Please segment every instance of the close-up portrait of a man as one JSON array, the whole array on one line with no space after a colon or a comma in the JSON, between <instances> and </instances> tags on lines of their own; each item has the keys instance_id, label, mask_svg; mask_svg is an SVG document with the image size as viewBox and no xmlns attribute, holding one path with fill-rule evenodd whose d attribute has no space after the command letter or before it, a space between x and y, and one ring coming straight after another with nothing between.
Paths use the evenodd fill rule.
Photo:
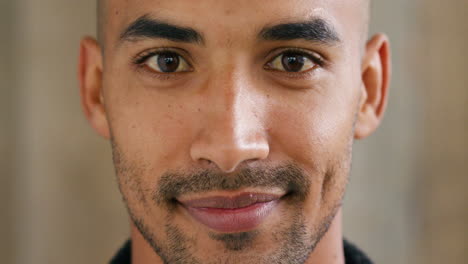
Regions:
<instances>
[{"instance_id":1,"label":"close-up portrait of a man","mask_svg":"<svg viewBox=\"0 0 468 264\"><path fill-rule=\"evenodd\" d=\"M131 236L110 263L157 264L207 263L278 264L365 264L373 262L342 231L342 206L351 166L353 143L372 134L381 122L386 108L391 71L389 40L384 34L369 35L370 0L197 0L100 0L98 4L97 37L83 37L81 41L78 68L82 109L89 123L98 134L110 142L117 183L131 221Z\"/></svg>"}]
</instances>

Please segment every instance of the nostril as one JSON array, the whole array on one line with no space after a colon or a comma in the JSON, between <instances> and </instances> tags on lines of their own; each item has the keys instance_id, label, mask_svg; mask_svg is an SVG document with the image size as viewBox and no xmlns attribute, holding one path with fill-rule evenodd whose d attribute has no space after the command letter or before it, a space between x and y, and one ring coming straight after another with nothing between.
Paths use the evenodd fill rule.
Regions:
<instances>
[{"instance_id":1,"label":"nostril","mask_svg":"<svg viewBox=\"0 0 468 264\"><path fill-rule=\"evenodd\" d=\"M237 167L244 163L250 163L262 160L267 159L269 152L268 144L265 140L265 144L261 144L256 142L252 144L233 144L229 145L225 144L213 144L215 143L207 144L208 143L203 144L199 143L192 146L191 153L192 160L200 166L205 168L216 167L226 173L235 171Z\"/></svg>"},{"instance_id":2,"label":"nostril","mask_svg":"<svg viewBox=\"0 0 468 264\"><path fill-rule=\"evenodd\" d=\"M199 161L200 164L204 166L208 166L212 164L213 162L211 160L204 158L200 158Z\"/></svg>"},{"instance_id":3,"label":"nostril","mask_svg":"<svg viewBox=\"0 0 468 264\"><path fill-rule=\"evenodd\" d=\"M213 122L213 126L205 127L195 138L190 147L190 154L192 161L196 163L200 166L219 169L226 173L235 171L237 167L245 163L249 163L266 159L269 155L269 144L267 135L262 131L261 125L244 122L241 126L233 127L235 124L219 122Z\"/></svg>"}]
</instances>

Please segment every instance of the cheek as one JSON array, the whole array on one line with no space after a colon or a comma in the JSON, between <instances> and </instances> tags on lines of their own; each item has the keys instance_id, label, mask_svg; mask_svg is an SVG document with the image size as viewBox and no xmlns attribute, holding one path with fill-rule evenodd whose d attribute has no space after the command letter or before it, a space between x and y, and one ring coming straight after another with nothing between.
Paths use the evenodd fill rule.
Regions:
<instances>
[{"instance_id":1,"label":"cheek","mask_svg":"<svg viewBox=\"0 0 468 264\"><path fill-rule=\"evenodd\" d=\"M190 147L191 138L196 128L192 117L195 110L187 104L183 104L168 96L161 95L141 88L132 88L135 90L131 92L123 91L110 97L110 101L108 111L112 137L116 140L124 153L133 159L151 166L153 177L159 173L164 169L173 168L184 165L189 157L188 145Z\"/></svg>"},{"instance_id":2,"label":"cheek","mask_svg":"<svg viewBox=\"0 0 468 264\"><path fill-rule=\"evenodd\" d=\"M331 90L322 94L312 92L302 96L300 100L293 100L294 104L284 105L277 105L271 121L273 134L271 140L274 150L305 169L311 179L311 186L309 198L305 210L311 215L322 215L340 202L347 180L349 169L353 127L355 116L355 97L352 93L352 87L348 86L345 90L335 92ZM336 84L336 87L347 87Z\"/></svg>"},{"instance_id":3,"label":"cheek","mask_svg":"<svg viewBox=\"0 0 468 264\"><path fill-rule=\"evenodd\" d=\"M285 155L290 159L302 165L307 166L313 171L318 171L323 172L326 168L328 161L332 160L335 155L340 154L347 146L351 134L354 117L354 112L349 102L338 104L333 100L322 98L307 100L309 102L275 108L277 109L271 115L275 117L271 119L272 147Z\"/></svg>"},{"instance_id":4,"label":"cheek","mask_svg":"<svg viewBox=\"0 0 468 264\"><path fill-rule=\"evenodd\" d=\"M308 104L297 104L293 107L278 108L275 114L275 131L271 140L275 150L305 169L311 179L311 187L308 198L304 205L304 213L314 225L331 215L341 202L345 188L349 171L350 157L350 145L352 136L354 113L351 101L337 105L335 101L322 98L319 101L310 99Z\"/></svg>"}]
</instances>

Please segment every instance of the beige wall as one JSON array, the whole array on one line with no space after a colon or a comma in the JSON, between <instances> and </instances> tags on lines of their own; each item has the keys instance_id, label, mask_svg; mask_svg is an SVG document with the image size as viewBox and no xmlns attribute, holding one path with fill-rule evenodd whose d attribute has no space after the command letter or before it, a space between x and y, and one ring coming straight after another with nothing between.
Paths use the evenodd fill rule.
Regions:
<instances>
[{"instance_id":1,"label":"beige wall","mask_svg":"<svg viewBox=\"0 0 468 264\"><path fill-rule=\"evenodd\" d=\"M468 258L468 193L466 189L468 185L468 174L467 170L468 158L468 57L466 53L468 45L468 1L464 0L451 1L451 5L442 5L436 1L430 1L425 9L426 15L423 20L426 25L423 32L426 38L419 43L424 46L424 51L421 55L423 64L431 66L421 71L419 75L424 76L424 88L419 90L424 94L426 104L424 117L421 153L423 154L418 173L419 190L418 201L421 206L422 228L424 232L422 246L425 251L420 253L422 259L432 263L464 263Z\"/></svg>"},{"instance_id":2,"label":"beige wall","mask_svg":"<svg viewBox=\"0 0 468 264\"><path fill-rule=\"evenodd\" d=\"M2 33L0 44L0 121L0 211L0 254L3 263L105 263L128 235L127 217L119 196L114 178L108 143L96 136L81 115L75 69L79 37L84 34L93 34L95 21L94 0L17 0L13 1L1 0L0 5L0 29ZM463 52L468 46L468 19L465 14L468 7L467 0L436 1L374 0L372 31L386 31L393 41L394 75L388 113L380 130L372 137L356 144L352 176L345 203L345 235L362 247L379 263L465 263L468 258L468 209L468 193L464 190L468 183L466 164L468 160L467 126L468 116L468 58Z\"/></svg>"},{"instance_id":3,"label":"beige wall","mask_svg":"<svg viewBox=\"0 0 468 264\"><path fill-rule=\"evenodd\" d=\"M12 200L13 191L12 188L14 180L13 174L14 166L14 147L16 122L12 117L13 113L12 108L15 91L14 84L13 70L11 66L13 59L11 52L13 41L10 37L15 28L12 22L13 13L11 13L12 7L12 3L8 1L2 1L0 4L0 34L2 35L0 43L0 238L0 256L4 256L5 263L13 263L11 257L15 254L13 243L14 231L12 230L13 218L13 205L15 204ZM6 10L11 12L2 12Z\"/></svg>"}]
</instances>

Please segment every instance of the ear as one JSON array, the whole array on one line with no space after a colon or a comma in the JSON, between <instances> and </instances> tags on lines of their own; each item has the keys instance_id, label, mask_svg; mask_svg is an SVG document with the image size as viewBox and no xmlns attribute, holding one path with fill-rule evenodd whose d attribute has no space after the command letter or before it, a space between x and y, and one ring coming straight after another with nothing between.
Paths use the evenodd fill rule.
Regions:
<instances>
[{"instance_id":1,"label":"ear","mask_svg":"<svg viewBox=\"0 0 468 264\"><path fill-rule=\"evenodd\" d=\"M387 103L388 91L391 74L391 62L389 42L387 37L382 34L378 34L368 41L362 64L362 75L361 98L359 104L358 114L355 126L355 133L354 137L357 139L365 138L374 132L379 125L383 117Z\"/></svg>"},{"instance_id":2,"label":"ear","mask_svg":"<svg viewBox=\"0 0 468 264\"><path fill-rule=\"evenodd\" d=\"M97 133L106 138L109 138L109 126L105 112L104 101L102 94L102 81L103 65L101 49L96 40L90 37L84 37L80 43L79 60L78 71L78 75L80 86L81 104L85 115L88 120Z\"/></svg>"}]
</instances>

